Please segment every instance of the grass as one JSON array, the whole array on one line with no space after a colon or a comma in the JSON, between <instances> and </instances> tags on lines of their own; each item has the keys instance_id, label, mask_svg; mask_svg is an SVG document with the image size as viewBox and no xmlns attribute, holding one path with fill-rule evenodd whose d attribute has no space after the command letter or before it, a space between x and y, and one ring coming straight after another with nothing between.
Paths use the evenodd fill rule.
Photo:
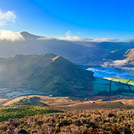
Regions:
<instances>
[{"instance_id":1,"label":"grass","mask_svg":"<svg viewBox=\"0 0 134 134\"><path fill-rule=\"evenodd\" d=\"M104 77L104 79L115 81L119 82L126 83L130 80L126 79L122 79L109 77Z\"/></svg>"},{"instance_id":2,"label":"grass","mask_svg":"<svg viewBox=\"0 0 134 134\"><path fill-rule=\"evenodd\" d=\"M46 107L32 106L10 106L8 107L0 107L0 122L8 120L10 118L22 118L26 116L32 116L36 115L45 114L56 112L58 112L58 110L56 110L50 109Z\"/></svg>"}]
</instances>

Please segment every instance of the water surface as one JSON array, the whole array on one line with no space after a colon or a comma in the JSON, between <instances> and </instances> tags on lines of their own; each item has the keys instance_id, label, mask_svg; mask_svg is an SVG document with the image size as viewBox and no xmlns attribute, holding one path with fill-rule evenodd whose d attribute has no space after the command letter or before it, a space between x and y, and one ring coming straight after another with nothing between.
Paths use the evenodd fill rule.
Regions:
<instances>
[{"instance_id":1,"label":"water surface","mask_svg":"<svg viewBox=\"0 0 134 134\"><path fill-rule=\"evenodd\" d=\"M87 68L87 70L90 70L94 72L94 76L97 77L111 77L122 78L134 80L134 75L130 73L116 69L103 67L89 67L91 68Z\"/></svg>"}]
</instances>

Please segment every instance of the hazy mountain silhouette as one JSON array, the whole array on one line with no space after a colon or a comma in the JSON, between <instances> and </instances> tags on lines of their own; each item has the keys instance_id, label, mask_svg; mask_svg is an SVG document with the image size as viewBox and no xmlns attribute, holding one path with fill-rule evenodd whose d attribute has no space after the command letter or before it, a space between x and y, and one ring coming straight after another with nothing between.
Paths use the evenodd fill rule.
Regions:
<instances>
[{"instance_id":1,"label":"hazy mountain silhouette","mask_svg":"<svg viewBox=\"0 0 134 134\"><path fill-rule=\"evenodd\" d=\"M26 40L18 41L0 41L0 56L11 56L17 54L34 54L49 53L53 53L57 55L64 56L62 57L66 58L76 64L83 65L99 66L100 65L106 62L110 62L114 60L121 60L127 58L124 56L125 52L129 49L131 49L134 47L134 43L131 39L131 41L123 42L92 42L87 40L85 41L69 41L61 40L53 38L50 38L39 36L34 35L27 32L21 32L21 34L24 38ZM124 53L121 53L119 57L118 55L111 53L114 51L118 50L119 53L120 49L122 51L122 49L125 50Z\"/></svg>"}]
</instances>

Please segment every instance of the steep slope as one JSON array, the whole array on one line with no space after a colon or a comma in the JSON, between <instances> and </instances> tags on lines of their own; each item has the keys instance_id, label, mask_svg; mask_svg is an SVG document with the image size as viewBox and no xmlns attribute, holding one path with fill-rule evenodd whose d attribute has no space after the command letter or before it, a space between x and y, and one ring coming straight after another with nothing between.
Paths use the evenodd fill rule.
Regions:
<instances>
[{"instance_id":1,"label":"steep slope","mask_svg":"<svg viewBox=\"0 0 134 134\"><path fill-rule=\"evenodd\" d=\"M22 88L36 90L55 95L70 96L86 95L90 95L93 93L92 88L92 81L94 80L93 73L90 71L83 70L78 67L72 63L60 56L57 56L53 54L43 54L39 55L17 55L13 57L0 58L0 77L1 75L0 79L0 88L7 88L5 87L14 88Z\"/></svg>"}]
</instances>

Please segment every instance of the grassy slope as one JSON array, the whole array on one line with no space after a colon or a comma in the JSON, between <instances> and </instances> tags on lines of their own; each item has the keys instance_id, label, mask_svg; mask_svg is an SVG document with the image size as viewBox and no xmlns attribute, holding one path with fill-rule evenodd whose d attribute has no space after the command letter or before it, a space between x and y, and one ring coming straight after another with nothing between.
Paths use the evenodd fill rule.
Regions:
<instances>
[{"instance_id":1,"label":"grassy slope","mask_svg":"<svg viewBox=\"0 0 134 134\"><path fill-rule=\"evenodd\" d=\"M33 103L31 104L38 105L39 107L40 103L46 105L46 104L50 106L49 107L53 108L57 108L69 110L84 110L93 109L106 108L104 109L111 108L118 108L133 109L134 107L134 102L132 98L130 99L119 99L119 97L117 96L112 96L102 97L97 99L93 98L92 100L88 98L85 99L87 100L78 100L78 98L59 97L58 97L40 96L31 96L33 95L26 97L19 97L12 100L11 100L3 105L4 106L15 106L16 104L19 105L27 105L28 103L24 101L22 104L22 100L25 100L25 98L29 98L28 101L30 98L34 98L36 97L40 98L40 100L35 102L31 102ZM108 100L109 98L113 101L102 101L104 100Z\"/></svg>"},{"instance_id":2,"label":"grassy slope","mask_svg":"<svg viewBox=\"0 0 134 134\"><path fill-rule=\"evenodd\" d=\"M81 101L78 100L69 98L70 97L55 97L45 96L35 95L32 95L28 96L23 96L15 98L4 103L3 106L7 106L17 104L23 102L20 100L23 100L25 98L31 98L36 97L40 98L40 100L36 102L40 102L46 105L46 104L52 107L66 106L67 105L73 104Z\"/></svg>"}]
</instances>

